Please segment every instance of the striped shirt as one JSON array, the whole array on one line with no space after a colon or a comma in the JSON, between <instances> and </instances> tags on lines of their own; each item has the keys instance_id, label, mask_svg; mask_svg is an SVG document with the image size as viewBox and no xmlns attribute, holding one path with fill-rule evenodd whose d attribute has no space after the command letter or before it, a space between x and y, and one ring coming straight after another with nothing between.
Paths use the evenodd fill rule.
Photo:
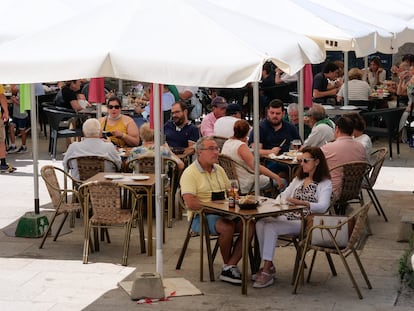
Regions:
<instances>
[{"instance_id":1,"label":"striped shirt","mask_svg":"<svg viewBox=\"0 0 414 311\"><path fill-rule=\"evenodd\" d=\"M356 79L348 81L348 99L351 100L368 100L371 93L371 91L370 87L368 83L364 81ZM344 85L342 85L337 95L343 97L344 97Z\"/></svg>"}]
</instances>

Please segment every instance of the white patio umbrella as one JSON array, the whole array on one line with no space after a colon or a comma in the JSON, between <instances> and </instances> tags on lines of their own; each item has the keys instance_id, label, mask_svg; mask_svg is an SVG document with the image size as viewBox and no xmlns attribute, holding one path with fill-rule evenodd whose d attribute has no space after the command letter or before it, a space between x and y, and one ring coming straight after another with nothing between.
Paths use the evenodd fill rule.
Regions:
<instances>
[{"instance_id":1,"label":"white patio umbrella","mask_svg":"<svg viewBox=\"0 0 414 311\"><path fill-rule=\"evenodd\" d=\"M361 0L356 1L352 0L343 1L333 0L328 2L320 0L306 0L312 3L346 15L352 16L353 18L369 24L376 28L378 33L376 45L377 51L388 54L396 53L399 47L405 43L413 41L414 33L414 25L408 22L410 17L406 15L404 19L400 17L401 11L410 14L412 19L413 10L412 6L399 0L392 1L377 0L379 1ZM384 39L381 34L391 33L393 36L392 45L389 47L389 41Z\"/></svg>"},{"instance_id":2,"label":"white patio umbrella","mask_svg":"<svg viewBox=\"0 0 414 311\"><path fill-rule=\"evenodd\" d=\"M318 63L324 60L325 54L316 43L305 37L255 19L220 12L222 19L217 18L217 8L195 0L170 1L166 0L148 1L118 0L72 18L40 33L26 35L0 46L0 83L27 83L101 76L167 84L219 87L241 87L247 83L260 80L262 65L266 60L271 59L279 66L288 72L296 72L306 63ZM157 204L157 271L162 272L162 266L161 215L161 203L160 152L155 152L157 184L156 192ZM261 34L265 36L277 36L277 41L265 42L247 34ZM160 137L160 124L155 124L155 138L156 150L159 150ZM155 123L159 121L160 105L158 97L154 106ZM192 40L192 44L182 44L182 35ZM197 45L197 39L211 43L207 47L203 44Z\"/></svg>"},{"instance_id":3,"label":"white patio umbrella","mask_svg":"<svg viewBox=\"0 0 414 311\"><path fill-rule=\"evenodd\" d=\"M354 18L352 14L345 14L341 11L335 11L330 8L330 1L322 5L306 0L286 0L282 1L260 0L255 1L243 0L211 0L218 5L241 13L245 15L260 19L275 25L282 25L289 26L289 29L297 33L303 34L324 45L327 50L344 51L342 52L354 51L358 57L366 56L378 51L389 53L396 52L395 47L397 44L395 41L395 34L381 27L377 24L374 25L368 21ZM300 116L300 129L303 128L302 113L303 115L303 96L299 96ZM345 102L347 102L347 84L345 84ZM347 66L348 54L345 52L345 65ZM347 70L345 73L345 80L347 80ZM301 88L298 89L302 92Z\"/></svg>"}]
</instances>

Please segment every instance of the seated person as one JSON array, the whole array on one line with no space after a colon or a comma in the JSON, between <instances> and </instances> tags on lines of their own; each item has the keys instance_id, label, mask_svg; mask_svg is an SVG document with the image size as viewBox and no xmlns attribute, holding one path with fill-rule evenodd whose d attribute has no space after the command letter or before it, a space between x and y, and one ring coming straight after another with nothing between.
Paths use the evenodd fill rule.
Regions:
<instances>
[{"instance_id":1,"label":"seated person","mask_svg":"<svg viewBox=\"0 0 414 311\"><path fill-rule=\"evenodd\" d=\"M318 147L307 147L303 149L303 154L298 156L298 160L301 164L297 171L296 176L287 188L280 195L288 204L301 205L307 206L304 212L304 216L314 213L326 213L330 205L330 201L332 192L332 187L329 170L324 154ZM269 217L259 219L256 224L256 230L259 243L261 257L263 261L263 266L255 276L253 287L257 288L261 288L269 286L273 284L276 271L273 261L278 236L288 234L295 235L299 235L301 230L302 225L301 214L292 212L276 217Z\"/></svg>"},{"instance_id":2,"label":"seated person","mask_svg":"<svg viewBox=\"0 0 414 311\"><path fill-rule=\"evenodd\" d=\"M166 139L166 143L174 150L176 148L185 148L184 153L187 154L193 153L194 149L194 145L199 138L199 131L197 127L189 121L188 116L188 112L187 105L181 102L177 102L172 105L171 111L172 119L165 123L164 128L164 134Z\"/></svg>"},{"instance_id":3,"label":"seated person","mask_svg":"<svg viewBox=\"0 0 414 311\"><path fill-rule=\"evenodd\" d=\"M368 71L367 69L366 76L367 82L369 83L370 87L372 87L380 85L385 81L386 77L386 71L382 66L381 60L378 56L374 56L370 61Z\"/></svg>"},{"instance_id":4,"label":"seated person","mask_svg":"<svg viewBox=\"0 0 414 311\"><path fill-rule=\"evenodd\" d=\"M71 80L65 83L65 84L56 96L55 101L55 105L77 112L83 109L90 104L86 102L86 99L84 95L80 93L80 89L82 81L81 78L77 80Z\"/></svg>"},{"instance_id":5,"label":"seated person","mask_svg":"<svg viewBox=\"0 0 414 311\"><path fill-rule=\"evenodd\" d=\"M301 140L298 132L295 126L284 120L284 109L282 100L275 99L270 102L267 111L267 118L261 121L259 125L259 150L260 156L265 156L272 153L276 155L289 151L289 147L292 140L297 139ZM283 178L288 178L288 168L286 165L268 161L266 165L269 169L276 173ZM254 130L251 130L249 138L249 142L254 146Z\"/></svg>"},{"instance_id":6,"label":"seated person","mask_svg":"<svg viewBox=\"0 0 414 311\"><path fill-rule=\"evenodd\" d=\"M296 103L292 103L288 105L287 110L287 114L285 117L285 119L295 126L299 133L299 111L298 104ZM305 122L304 124L304 139L306 139L311 131L311 129Z\"/></svg>"},{"instance_id":7,"label":"seated person","mask_svg":"<svg viewBox=\"0 0 414 311\"><path fill-rule=\"evenodd\" d=\"M63 161L63 166L66 172L71 168L71 175L75 178L79 179L79 175L76 161L72 161L68 163L69 160L76 157L87 156L101 156L112 160L116 165L116 169L120 171L121 165L121 159L114 145L101 139L101 125L99 121L93 117L84 122L82 128L84 136L83 140L79 142L74 142L70 144L65 154ZM105 171L110 171L114 167L109 163L105 163Z\"/></svg>"},{"instance_id":8,"label":"seated person","mask_svg":"<svg viewBox=\"0 0 414 311\"><path fill-rule=\"evenodd\" d=\"M121 103L119 97L114 96L110 98L109 97L107 106L108 108L108 115L100 119L102 133L110 132L109 140L114 144L119 147L131 146L129 147L139 146L139 131L137 126L132 118L128 116L121 114Z\"/></svg>"},{"instance_id":9,"label":"seated person","mask_svg":"<svg viewBox=\"0 0 414 311\"><path fill-rule=\"evenodd\" d=\"M334 130L335 126L334 122L327 117L323 105L319 104L313 104L313 107L308 111L309 119L309 123L312 128L311 133L305 141L303 145L304 147L307 146L321 147L325 144L334 140Z\"/></svg>"},{"instance_id":10,"label":"seated person","mask_svg":"<svg viewBox=\"0 0 414 311\"><path fill-rule=\"evenodd\" d=\"M313 102L325 104L336 104L336 99L335 97L338 91L342 84L337 78L339 73L339 68L336 64L332 62L328 62L325 66L322 72L315 75L313 81L312 90ZM329 83L329 80L333 81L338 80L333 83Z\"/></svg>"},{"instance_id":11,"label":"seated person","mask_svg":"<svg viewBox=\"0 0 414 311\"><path fill-rule=\"evenodd\" d=\"M276 84L291 83L297 82L298 80L298 74L290 75L286 73L282 70L280 68L276 68L275 81Z\"/></svg>"},{"instance_id":12,"label":"seated person","mask_svg":"<svg viewBox=\"0 0 414 311\"><path fill-rule=\"evenodd\" d=\"M218 160L219 149L214 139L210 135L199 139L196 146L197 159L189 166L184 171L180 181L181 191L186 207L190 210L198 211L203 208L203 202L208 202L216 200L221 200L225 198L225 191L230 188L230 182L223 168L217 164ZM218 241L224 264L219 278L223 281L239 285L242 283L240 270L237 265L242 256L242 241L243 229L242 222L217 214L207 214L206 217L210 234L219 235ZM200 232L200 220L198 216L193 221L192 232ZM252 239L254 234L254 225L252 221L249 228L248 237L249 243ZM240 233L234 244L233 237L234 233Z\"/></svg>"},{"instance_id":13,"label":"seated person","mask_svg":"<svg viewBox=\"0 0 414 311\"><path fill-rule=\"evenodd\" d=\"M141 126L140 134L142 141L142 145L131 149L130 154L128 158L128 161L140 156L154 156L154 130L150 128L150 123L146 123ZM160 147L160 152L162 157L167 158L174 160L177 164L178 168L180 171L184 169L184 165L183 161L176 156L165 144Z\"/></svg>"},{"instance_id":14,"label":"seated person","mask_svg":"<svg viewBox=\"0 0 414 311\"><path fill-rule=\"evenodd\" d=\"M200 125L200 132L202 136L209 136L214 135L214 123L220 118L225 116L227 107L228 105L226 99L223 97L218 96L213 99L211 103L211 107L212 111L205 116L202 121Z\"/></svg>"},{"instance_id":15,"label":"seated person","mask_svg":"<svg viewBox=\"0 0 414 311\"><path fill-rule=\"evenodd\" d=\"M148 122L147 118L143 115L146 114L145 110L146 106L145 104L141 104L137 103L135 106L134 110L133 119L138 128L140 128L144 123Z\"/></svg>"},{"instance_id":16,"label":"seated person","mask_svg":"<svg viewBox=\"0 0 414 311\"><path fill-rule=\"evenodd\" d=\"M255 175L254 174L254 157L247 144L247 136L250 129L249 123L245 120L238 120L234 125L234 135L225 142L222 149L222 154L227 155L242 166L236 166L237 174L240 184L240 191L243 195L248 193L253 189ZM270 183L272 179L278 189L282 189L287 182L282 180L279 176L268 169L264 166L260 164L259 168L261 175L259 176L260 188L261 189L268 187ZM249 171L245 168L246 167L251 170Z\"/></svg>"},{"instance_id":17,"label":"seated person","mask_svg":"<svg viewBox=\"0 0 414 311\"><path fill-rule=\"evenodd\" d=\"M336 120L334 135L335 140L324 145L321 148L327 160L328 166L331 169L337 166L353 161L367 161L365 149L360 142L355 141L352 136L353 134L354 124L352 120L345 115ZM331 178L334 195L339 198L342 190L342 180L343 170L337 170L332 171Z\"/></svg>"},{"instance_id":18,"label":"seated person","mask_svg":"<svg viewBox=\"0 0 414 311\"><path fill-rule=\"evenodd\" d=\"M371 93L371 89L369 85L366 81L362 81L362 73L360 69L356 68L349 69L348 77L349 81L348 82L348 100L361 100L368 101L369 97ZM340 89L337 95L337 101L341 103L344 97L345 85L343 84Z\"/></svg>"},{"instance_id":19,"label":"seated person","mask_svg":"<svg viewBox=\"0 0 414 311\"><path fill-rule=\"evenodd\" d=\"M240 120L242 115L242 108L240 105L233 103L235 104L229 104L227 107L226 112L226 116L219 118L214 124L214 136L216 136L228 138L233 136L233 127L236 121Z\"/></svg>"},{"instance_id":20,"label":"seated person","mask_svg":"<svg viewBox=\"0 0 414 311\"><path fill-rule=\"evenodd\" d=\"M369 161L371 157L372 149L372 142L370 137L366 134L364 134L364 132L366 128L366 123L363 117L358 113L350 113L346 115L353 121L354 126L353 135L352 133L354 140L355 140L361 143L364 147L366 152L367 160Z\"/></svg>"}]
</instances>

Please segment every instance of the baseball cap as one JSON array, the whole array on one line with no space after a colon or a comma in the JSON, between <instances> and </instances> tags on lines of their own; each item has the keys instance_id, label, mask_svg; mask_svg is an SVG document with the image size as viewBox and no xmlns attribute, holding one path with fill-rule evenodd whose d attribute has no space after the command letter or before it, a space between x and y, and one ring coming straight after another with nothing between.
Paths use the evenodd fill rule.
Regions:
<instances>
[{"instance_id":1,"label":"baseball cap","mask_svg":"<svg viewBox=\"0 0 414 311\"><path fill-rule=\"evenodd\" d=\"M226 111L227 116L228 115L232 115L237 113L238 112L242 112L242 108L239 104L233 103L232 104L228 104Z\"/></svg>"},{"instance_id":2,"label":"baseball cap","mask_svg":"<svg viewBox=\"0 0 414 311\"><path fill-rule=\"evenodd\" d=\"M211 103L211 106L215 106L219 108L227 108L228 104L227 105L226 99L220 96L218 96L214 98Z\"/></svg>"}]
</instances>

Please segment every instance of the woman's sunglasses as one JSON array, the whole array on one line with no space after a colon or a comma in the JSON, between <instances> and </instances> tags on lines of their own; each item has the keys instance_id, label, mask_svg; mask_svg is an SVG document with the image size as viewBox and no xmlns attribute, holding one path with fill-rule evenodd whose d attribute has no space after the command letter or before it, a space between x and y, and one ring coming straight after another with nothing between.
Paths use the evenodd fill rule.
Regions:
<instances>
[{"instance_id":1,"label":"woman's sunglasses","mask_svg":"<svg viewBox=\"0 0 414 311\"><path fill-rule=\"evenodd\" d=\"M120 109L120 105L108 105L108 109Z\"/></svg>"},{"instance_id":2,"label":"woman's sunglasses","mask_svg":"<svg viewBox=\"0 0 414 311\"><path fill-rule=\"evenodd\" d=\"M312 160L316 160L313 158L301 158L303 159L298 159L296 160L300 163L304 162L305 164Z\"/></svg>"}]
</instances>

